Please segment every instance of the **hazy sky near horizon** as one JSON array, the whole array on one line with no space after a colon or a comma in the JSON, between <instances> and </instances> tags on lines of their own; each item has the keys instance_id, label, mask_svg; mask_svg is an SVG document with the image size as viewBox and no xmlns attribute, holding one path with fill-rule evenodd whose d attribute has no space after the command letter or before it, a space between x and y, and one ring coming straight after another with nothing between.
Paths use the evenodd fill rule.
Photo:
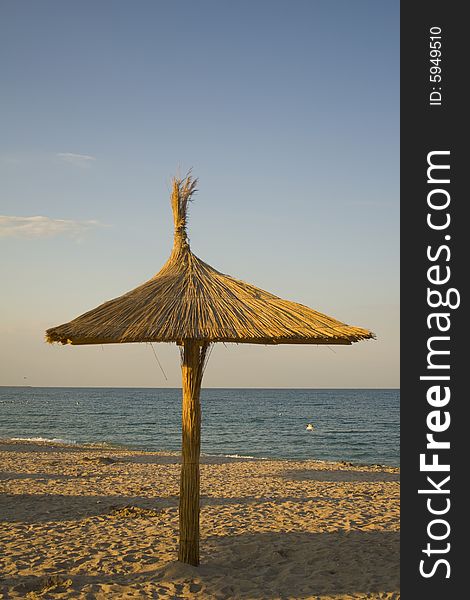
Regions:
<instances>
[{"instance_id":1,"label":"hazy sky near horizon","mask_svg":"<svg viewBox=\"0 0 470 600\"><path fill-rule=\"evenodd\" d=\"M164 378L149 345L62 347L45 345L43 332L133 288L155 274L170 255L173 234L169 194L171 175L191 168L200 181L198 194L190 209L190 239L193 252L219 270L347 322L374 330L378 339L345 347L216 345L202 385L226 387L399 387L399 3L372 0L218 1L214 0L79 2L4 0L0 6L0 86L3 92L0 119L0 235L1 270L0 321L0 385L179 387L179 352L173 344L154 345L168 379Z\"/></svg>"}]
</instances>

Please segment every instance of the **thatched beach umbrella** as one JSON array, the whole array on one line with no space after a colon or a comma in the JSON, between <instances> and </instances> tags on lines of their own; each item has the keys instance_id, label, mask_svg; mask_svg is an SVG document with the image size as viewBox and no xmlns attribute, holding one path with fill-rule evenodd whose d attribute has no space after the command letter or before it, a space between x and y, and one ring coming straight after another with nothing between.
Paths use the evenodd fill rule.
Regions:
<instances>
[{"instance_id":1,"label":"thatched beach umbrella","mask_svg":"<svg viewBox=\"0 0 470 600\"><path fill-rule=\"evenodd\" d=\"M143 342L174 342L180 346L182 375L182 461L179 510L180 535L179 560L194 565L199 564L199 523L200 391L204 367L210 344L217 342L264 344L348 344L374 336L369 330L347 325L303 305L285 300L254 286L217 271L197 257L191 252L186 232L188 204L196 190L197 181L189 175L182 179L174 178L171 199L175 226L173 250L167 262L155 276L132 291L103 304L67 323L47 330L46 335L47 341L73 345Z\"/></svg>"}]
</instances>

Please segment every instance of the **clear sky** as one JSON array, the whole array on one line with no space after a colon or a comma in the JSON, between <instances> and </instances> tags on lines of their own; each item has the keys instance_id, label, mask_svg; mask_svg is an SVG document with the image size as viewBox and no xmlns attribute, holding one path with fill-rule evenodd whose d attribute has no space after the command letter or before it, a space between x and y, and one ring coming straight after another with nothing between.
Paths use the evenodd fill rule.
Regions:
<instances>
[{"instance_id":1,"label":"clear sky","mask_svg":"<svg viewBox=\"0 0 470 600\"><path fill-rule=\"evenodd\" d=\"M164 378L148 345L70 347L48 346L43 332L137 286L158 271L171 252L172 220L168 194L171 176L192 167L201 184L190 214L191 249L217 269L347 322L374 330L378 339L346 347L216 345L205 374L204 385L221 387L399 387L399 2L370 0L282 0L114 1L3 0L0 5L0 273L0 385L87 386L180 386L179 353L174 345L154 345L168 379Z\"/></svg>"}]
</instances>

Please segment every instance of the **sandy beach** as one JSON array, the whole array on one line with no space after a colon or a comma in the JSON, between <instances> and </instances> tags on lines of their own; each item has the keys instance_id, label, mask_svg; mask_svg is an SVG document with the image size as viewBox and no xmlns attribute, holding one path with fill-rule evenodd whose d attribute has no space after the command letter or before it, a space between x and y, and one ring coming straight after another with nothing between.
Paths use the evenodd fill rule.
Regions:
<instances>
[{"instance_id":1,"label":"sandy beach","mask_svg":"<svg viewBox=\"0 0 470 600\"><path fill-rule=\"evenodd\" d=\"M179 455L76 446L54 446L38 443L0 442L0 596L6 598L84 598L89 599L130 598L274 599L399 599L399 473L397 468L308 461L280 461L204 458L201 468L201 566L197 568L177 563Z\"/></svg>"}]
</instances>

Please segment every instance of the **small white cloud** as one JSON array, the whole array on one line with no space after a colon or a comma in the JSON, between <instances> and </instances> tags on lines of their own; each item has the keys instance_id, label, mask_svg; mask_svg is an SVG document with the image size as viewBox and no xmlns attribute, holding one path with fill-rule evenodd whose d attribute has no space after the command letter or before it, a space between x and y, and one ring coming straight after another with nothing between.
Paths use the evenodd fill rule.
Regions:
<instances>
[{"instance_id":1,"label":"small white cloud","mask_svg":"<svg viewBox=\"0 0 470 600\"><path fill-rule=\"evenodd\" d=\"M83 154L72 153L66 152L68 153L57 153L57 157L64 161L69 163L75 166L82 167L87 167L91 166L92 162L96 160L96 158L92 156Z\"/></svg>"},{"instance_id":2,"label":"small white cloud","mask_svg":"<svg viewBox=\"0 0 470 600\"><path fill-rule=\"evenodd\" d=\"M37 216L25 217L0 215L0 237L42 238L60 235L66 235L73 238L78 239L89 230L100 225L98 221L93 220L85 221L80 221L60 219L54 219L43 216Z\"/></svg>"}]
</instances>

